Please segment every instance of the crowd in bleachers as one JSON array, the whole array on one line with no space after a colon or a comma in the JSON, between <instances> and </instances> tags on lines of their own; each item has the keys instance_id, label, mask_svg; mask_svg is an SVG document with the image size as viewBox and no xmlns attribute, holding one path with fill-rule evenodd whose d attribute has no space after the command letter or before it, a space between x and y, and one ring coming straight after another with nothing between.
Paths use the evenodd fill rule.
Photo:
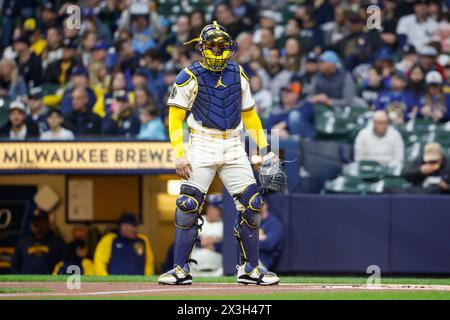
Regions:
<instances>
[{"instance_id":1,"label":"crowd in bleachers","mask_svg":"<svg viewBox=\"0 0 450 320\"><path fill-rule=\"evenodd\" d=\"M191 62L202 58L193 46L183 46L184 42L196 37L206 23L216 20L227 28L241 48L234 59L244 67L249 75L257 109L268 127L277 129L282 137L297 136L313 138L321 134L316 120L322 118L317 104L329 110L358 107L369 110L386 110L392 123L399 125L413 119L428 119L436 124L450 120L450 31L448 1L367 1L359 0L337 1L253 1L249 0L209 1L92 0L67 2L58 0L24 1L7 0L2 2L2 27L0 73L0 97L5 108L13 102L21 101L24 106L10 108L12 114L2 113L2 136L18 139L41 136L59 139L95 135L124 136L154 139L168 139L165 131L166 97L177 73ZM367 6L377 4L381 11L381 29L367 28ZM81 6L81 26L72 30L67 22L70 18L67 9L71 3ZM47 111L58 109L63 117L62 127L70 131L59 134L60 128L50 125L47 118L56 114Z\"/></svg>"},{"instance_id":2,"label":"crowd in bleachers","mask_svg":"<svg viewBox=\"0 0 450 320\"><path fill-rule=\"evenodd\" d=\"M396 155L391 164L409 165L420 155L426 142L439 141L445 156L450 148L450 6L449 1L420 0L346 0L285 0L275 1L233 0L162 1L140 0L84 0L69 2L57 0L26 1L4 0L2 4L2 21L0 73L0 135L7 139L68 139L104 136L167 140L167 113L166 100L177 74L190 63L202 59L195 46L182 44L198 36L204 25L215 20L225 27L238 44L239 50L233 59L244 67L249 77L256 108L266 128L283 138L304 138L352 143L356 141L354 158L387 162L375 150L387 152L393 147ZM67 22L71 19L66 9L72 4L81 6L81 26L73 30ZM375 124L374 113L388 122L387 136L372 134L369 128ZM379 26L370 14L369 5L376 5L380 12ZM375 141L384 136L377 149L364 151L363 145Z\"/></svg>"}]
</instances>

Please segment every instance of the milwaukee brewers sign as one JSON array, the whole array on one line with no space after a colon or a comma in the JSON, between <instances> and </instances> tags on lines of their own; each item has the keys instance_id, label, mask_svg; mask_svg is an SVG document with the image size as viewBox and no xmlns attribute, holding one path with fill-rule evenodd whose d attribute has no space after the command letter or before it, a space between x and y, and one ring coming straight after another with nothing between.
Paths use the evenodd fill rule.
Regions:
<instances>
[{"instance_id":1,"label":"milwaukee brewers sign","mask_svg":"<svg viewBox=\"0 0 450 320\"><path fill-rule=\"evenodd\" d=\"M174 160L172 150L170 143L162 142L102 142L78 141L76 142L4 142L0 144L0 170L79 170L155 170L174 169Z\"/></svg>"}]
</instances>

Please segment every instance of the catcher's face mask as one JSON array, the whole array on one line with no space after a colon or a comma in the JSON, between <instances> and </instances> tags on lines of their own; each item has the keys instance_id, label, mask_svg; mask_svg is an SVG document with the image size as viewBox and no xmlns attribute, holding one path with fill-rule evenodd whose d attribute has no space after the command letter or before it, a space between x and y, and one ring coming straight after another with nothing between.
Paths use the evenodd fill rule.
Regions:
<instances>
[{"instance_id":1,"label":"catcher's face mask","mask_svg":"<svg viewBox=\"0 0 450 320\"><path fill-rule=\"evenodd\" d=\"M236 42L231 40L231 38L223 26L218 25L215 20L214 23L205 27L202 31L199 38L197 38L185 43L188 44L197 41L198 43L197 47L201 53L208 68L214 71L220 71L225 68L226 64L232 57L237 50L237 46Z\"/></svg>"}]
</instances>

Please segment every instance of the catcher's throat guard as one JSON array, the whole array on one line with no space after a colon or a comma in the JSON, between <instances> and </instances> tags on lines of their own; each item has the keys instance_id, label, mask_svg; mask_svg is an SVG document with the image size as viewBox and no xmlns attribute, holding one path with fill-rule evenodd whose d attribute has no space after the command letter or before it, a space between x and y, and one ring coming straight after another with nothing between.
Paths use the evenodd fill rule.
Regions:
<instances>
[{"instance_id":1,"label":"catcher's throat guard","mask_svg":"<svg viewBox=\"0 0 450 320\"><path fill-rule=\"evenodd\" d=\"M224 69L227 63L237 51L237 43L231 39L231 36L227 33L225 28L214 21L213 23L204 27L199 37L184 43L186 45L197 41L197 48L201 53L204 59L204 62L209 69L213 71L220 71Z\"/></svg>"}]
</instances>

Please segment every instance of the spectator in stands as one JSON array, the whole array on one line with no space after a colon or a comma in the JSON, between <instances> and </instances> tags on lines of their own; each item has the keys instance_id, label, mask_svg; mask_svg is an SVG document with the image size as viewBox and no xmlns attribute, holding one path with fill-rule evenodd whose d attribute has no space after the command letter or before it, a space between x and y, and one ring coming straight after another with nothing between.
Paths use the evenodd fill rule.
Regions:
<instances>
[{"instance_id":1,"label":"spectator in stands","mask_svg":"<svg viewBox=\"0 0 450 320\"><path fill-rule=\"evenodd\" d=\"M255 73L250 79L250 86L252 94L252 98L254 99L255 103L255 109L260 117L264 119L268 117L272 110L272 96L269 90L263 88L261 78Z\"/></svg>"},{"instance_id":2,"label":"spectator in stands","mask_svg":"<svg viewBox=\"0 0 450 320\"><path fill-rule=\"evenodd\" d=\"M63 240L50 229L49 214L42 210L36 209L33 213L31 219L31 227L32 235L21 238L16 246L14 255L12 261L12 274L51 274L55 266L63 257L65 249L65 244Z\"/></svg>"},{"instance_id":3,"label":"spectator in stands","mask_svg":"<svg viewBox=\"0 0 450 320\"><path fill-rule=\"evenodd\" d=\"M380 36L378 32L374 32L366 31L366 20L362 18L360 13L355 12L350 14L348 18L349 26L349 34L336 44L336 50L338 54L342 57L348 57L356 54L359 49L357 43L361 39L365 39L365 43L370 44L370 49L374 52L378 51L382 47L382 42Z\"/></svg>"},{"instance_id":4,"label":"spectator in stands","mask_svg":"<svg viewBox=\"0 0 450 320\"><path fill-rule=\"evenodd\" d=\"M215 21L216 19L219 24L225 27L227 31L233 39L236 39L239 33L243 31L250 31L252 27L247 25L242 22L243 21L236 16L231 5L227 2L220 2L215 8L213 16Z\"/></svg>"},{"instance_id":5,"label":"spectator in stands","mask_svg":"<svg viewBox=\"0 0 450 320\"><path fill-rule=\"evenodd\" d=\"M72 102L72 93L75 88L80 88L86 91L88 98L88 109L92 111L97 101L97 97L93 89L89 85L88 71L83 65L79 65L73 67L71 71L70 80L67 84L61 99L60 106L61 111L65 114L69 112L73 109Z\"/></svg>"},{"instance_id":6,"label":"spectator in stands","mask_svg":"<svg viewBox=\"0 0 450 320\"><path fill-rule=\"evenodd\" d=\"M292 76L290 82L297 82L301 83L302 93L301 97L303 98L307 97L310 93L312 89L312 83L313 77L317 74L318 70L318 57L315 53L311 52L306 56L305 66L304 70Z\"/></svg>"},{"instance_id":7,"label":"spectator in stands","mask_svg":"<svg viewBox=\"0 0 450 320\"><path fill-rule=\"evenodd\" d=\"M230 0L231 8L234 14L241 22L246 28L252 28L257 23L258 19L258 11L254 5L250 1L240 0Z\"/></svg>"},{"instance_id":8,"label":"spectator in stands","mask_svg":"<svg viewBox=\"0 0 450 320\"><path fill-rule=\"evenodd\" d=\"M280 47L284 46L287 38L293 38L298 38L299 33L295 35L286 35L287 37L282 36L283 31L283 27L279 25L281 18L280 13L272 10L261 10L259 17L259 28L255 29L253 33L253 42L260 44L263 48L268 49L274 46Z\"/></svg>"},{"instance_id":9,"label":"spectator in stands","mask_svg":"<svg viewBox=\"0 0 450 320\"><path fill-rule=\"evenodd\" d=\"M15 100L21 96L25 95L27 89L25 83L23 79L19 73L17 66L14 60L7 58L3 58L0 62L0 98L5 99Z\"/></svg>"},{"instance_id":10,"label":"spectator in stands","mask_svg":"<svg viewBox=\"0 0 450 320\"><path fill-rule=\"evenodd\" d=\"M405 74L410 71L413 66L417 63L418 59L418 57L416 49L413 45L405 44L402 48L402 55L401 59L402 60L397 63L396 62L395 68L399 71L405 73Z\"/></svg>"},{"instance_id":11,"label":"spectator in stands","mask_svg":"<svg viewBox=\"0 0 450 320\"><path fill-rule=\"evenodd\" d=\"M368 71L367 78L363 81L362 86L360 90L359 96L366 101L371 109L375 109L375 105L378 100L380 96L384 91L385 89L384 85L382 81L382 76L381 69L373 65Z\"/></svg>"},{"instance_id":12,"label":"spectator in stands","mask_svg":"<svg viewBox=\"0 0 450 320\"><path fill-rule=\"evenodd\" d=\"M445 76L443 86L443 93L446 94L450 94L450 58L444 66L444 74Z\"/></svg>"},{"instance_id":13,"label":"spectator in stands","mask_svg":"<svg viewBox=\"0 0 450 320\"><path fill-rule=\"evenodd\" d=\"M388 114L384 111L380 110L373 113L373 122L359 132L356 138L354 146L354 157L355 161L367 160L376 161L383 165L395 167L396 166L402 166L404 159L404 143L401 135L395 128L389 125L389 119Z\"/></svg>"},{"instance_id":14,"label":"spectator in stands","mask_svg":"<svg viewBox=\"0 0 450 320\"><path fill-rule=\"evenodd\" d=\"M41 87L34 87L36 88L31 88L28 95L27 104L29 112L27 119L37 124L41 133L48 129L47 121L47 116L46 116L48 108L44 105L42 101L43 95Z\"/></svg>"},{"instance_id":15,"label":"spectator in stands","mask_svg":"<svg viewBox=\"0 0 450 320\"><path fill-rule=\"evenodd\" d=\"M67 244L66 253L65 251L64 259L57 264L54 269L52 273L54 275L69 275L74 273L74 267L77 267L79 270L81 275L91 276L95 275L95 270L93 262L89 259L85 258L87 257L88 250L86 242L83 240L75 240Z\"/></svg>"},{"instance_id":16,"label":"spectator in stands","mask_svg":"<svg viewBox=\"0 0 450 320\"><path fill-rule=\"evenodd\" d=\"M138 54L144 54L147 50L155 48L157 45L154 39L154 31L150 25L148 7L147 10L133 12L131 10L131 28L133 36L132 43L132 47L134 52ZM130 8L133 9L133 3ZM139 5L138 2L134 4Z\"/></svg>"},{"instance_id":17,"label":"spectator in stands","mask_svg":"<svg viewBox=\"0 0 450 320\"><path fill-rule=\"evenodd\" d=\"M31 49L30 45L30 41L26 35L22 35L14 39L13 47L17 55L16 61L20 75L22 76L24 80L28 90L34 87L41 85L42 81L42 63L40 57L35 54Z\"/></svg>"},{"instance_id":18,"label":"spectator in stands","mask_svg":"<svg viewBox=\"0 0 450 320\"><path fill-rule=\"evenodd\" d=\"M191 258L197 261L197 264L192 266L191 272L197 276L219 276L223 275L222 260L222 250L223 228L222 216L223 202L221 194L212 194L207 196L206 201L206 207L204 213L204 222L201 230L199 233L199 243L194 247Z\"/></svg>"},{"instance_id":19,"label":"spectator in stands","mask_svg":"<svg viewBox=\"0 0 450 320\"><path fill-rule=\"evenodd\" d=\"M134 90L134 98L135 96L133 109L135 110L139 110L143 107L147 105L152 102L150 94L146 88L145 86L136 86Z\"/></svg>"},{"instance_id":20,"label":"spectator in stands","mask_svg":"<svg viewBox=\"0 0 450 320\"><path fill-rule=\"evenodd\" d=\"M272 130L272 134L277 134L281 138L287 138L290 136L298 136L311 139L314 133L313 122L313 111L310 104L300 104L301 86L298 82L293 82L282 88L281 99L281 104L278 110L273 112L269 119L269 126Z\"/></svg>"},{"instance_id":21,"label":"spectator in stands","mask_svg":"<svg viewBox=\"0 0 450 320\"><path fill-rule=\"evenodd\" d=\"M46 46L44 50L41 55L43 69L45 70L50 64L61 59L62 56L61 41L62 43L61 32L57 27L52 27L46 30Z\"/></svg>"},{"instance_id":22,"label":"spectator in stands","mask_svg":"<svg viewBox=\"0 0 450 320\"><path fill-rule=\"evenodd\" d=\"M371 66L374 61L374 56L372 47L372 43L370 43L368 35L362 35L355 39L356 50L349 56L347 56L344 62L345 66L348 71L352 72L356 81L360 81L367 72L367 69Z\"/></svg>"},{"instance_id":23,"label":"spectator in stands","mask_svg":"<svg viewBox=\"0 0 450 320\"><path fill-rule=\"evenodd\" d=\"M419 97L423 97L426 91L426 87L425 78L426 73L425 70L420 64L416 63L409 70L408 74L408 78L407 91L414 96Z\"/></svg>"},{"instance_id":24,"label":"spectator in stands","mask_svg":"<svg viewBox=\"0 0 450 320\"><path fill-rule=\"evenodd\" d=\"M299 72L302 58L301 51L300 40L294 37L292 37L287 39L285 45L284 49L285 53L284 57L282 59L282 64L284 69L295 73Z\"/></svg>"},{"instance_id":25,"label":"spectator in stands","mask_svg":"<svg viewBox=\"0 0 450 320\"><path fill-rule=\"evenodd\" d=\"M324 46L324 42L322 30L320 28L315 22L313 18L313 8L308 5L301 5L295 12L295 17L301 20L301 35L300 39L301 43L301 47L305 49L308 52L312 51L317 54L320 54Z\"/></svg>"},{"instance_id":26,"label":"spectator in stands","mask_svg":"<svg viewBox=\"0 0 450 320\"><path fill-rule=\"evenodd\" d=\"M202 30L207 23L206 19L205 21L205 16L202 10L200 9L195 9L190 13L189 18L189 24L190 34L191 36L186 40L182 42L184 42L193 38L199 35ZM178 32L178 27L177 29L177 34Z\"/></svg>"},{"instance_id":27,"label":"spectator in stands","mask_svg":"<svg viewBox=\"0 0 450 320\"><path fill-rule=\"evenodd\" d=\"M260 242L259 247L259 251L260 259L263 265L267 269L272 269L276 264L277 260L281 253L283 249L283 226L277 217L270 213L268 202L264 200L261 210L261 220L259 236Z\"/></svg>"},{"instance_id":28,"label":"spectator in stands","mask_svg":"<svg viewBox=\"0 0 450 320\"><path fill-rule=\"evenodd\" d=\"M292 71L284 70L280 62L280 50L275 47L269 50L268 54L264 68L258 69L257 73L260 77L263 83L264 88L269 89L274 97L278 97L281 91L281 88L288 84L292 75Z\"/></svg>"},{"instance_id":29,"label":"spectator in stands","mask_svg":"<svg viewBox=\"0 0 450 320\"><path fill-rule=\"evenodd\" d=\"M39 26L42 32L45 33L51 28L57 26L58 22L58 18L56 4L51 1L46 1L42 3L41 14L41 20Z\"/></svg>"},{"instance_id":30,"label":"spectator in stands","mask_svg":"<svg viewBox=\"0 0 450 320\"><path fill-rule=\"evenodd\" d=\"M164 68L159 51L155 49L146 52L144 59L147 70L147 87L154 101L162 106L164 103L164 97L168 89L167 85L164 81Z\"/></svg>"},{"instance_id":31,"label":"spectator in stands","mask_svg":"<svg viewBox=\"0 0 450 320\"><path fill-rule=\"evenodd\" d=\"M96 135L100 134L101 130L101 124L102 120L99 116L88 109L88 96L85 88L75 88L72 92L72 110L65 115L64 119L64 123L65 127L73 132L77 136L89 136Z\"/></svg>"},{"instance_id":32,"label":"spectator in stands","mask_svg":"<svg viewBox=\"0 0 450 320\"><path fill-rule=\"evenodd\" d=\"M431 46L424 46L418 51L419 53L419 64L424 68L426 72L433 71L438 71L443 77L443 68L437 61L438 54L437 49Z\"/></svg>"},{"instance_id":33,"label":"spectator in stands","mask_svg":"<svg viewBox=\"0 0 450 320\"><path fill-rule=\"evenodd\" d=\"M12 140L23 140L31 138L38 138L40 134L38 126L32 121L27 120L26 114L26 110L25 106L22 102L15 100L9 107L9 120L4 126L0 128L0 137L8 138Z\"/></svg>"},{"instance_id":34,"label":"spectator in stands","mask_svg":"<svg viewBox=\"0 0 450 320\"><path fill-rule=\"evenodd\" d=\"M73 132L61 126L63 125L64 119L62 112L58 109L50 109L46 116L49 130L41 133L41 140L73 140L74 136Z\"/></svg>"},{"instance_id":35,"label":"spectator in stands","mask_svg":"<svg viewBox=\"0 0 450 320\"><path fill-rule=\"evenodd\" d=\"M57 85L62 88L63 88L68 80L71 73L73 67L80 64L79 60L76 56L77 43L72 39L67 38L63 40L62 46L62 50L60 59L50 63L46 69L45 74L45 82Z\"/></svg>"},{"instance_id":36,"label":"spectator in stands","mask_svg":"<svg viewBox=\"0 0 450 320\"><path fill-rule=\"evenodd\" d=\"M412 182L414 187L411 191L415 193L450 193L450 162L444 155L441 145L435 142L429 142L424 147L423 155L420 155L411 165L404 169L402 175L411 182Z\"/></svg>"},{"instance_id":37,"label":"spectator in stands","mask_svg":"<svg viewBox=\"0 0 450 320\"><path fill-rule=\"evenodd\" d=\"M110 46L103 41L98 41L100 42L95 43L91 51L91 61L88 65L89 77L89 85L94 88L97 84L101 81L99 73L101 72L105 65L105 60L107 56L107 51Z\"/></svg>"},{"instance_id":38,"label":"spectator in stands","mask_svg":"<svg viewBox=\"0 0 450 320\"><path fill-rule=\"evenodd\" d=\"M424 105L420 109L420 113L421 117L430 119L434 122L438 123L445 122L450 120L450 94L443 94L443 79L440 73L436 71L431 71L427 73L426 78L427 91L424 100Z\"/></svg>"},{"instance_id":39,"label":"spectator in stands","mask_svg":"<svg viewBox=\"0 0 450 320\"><path fill-rule=\"evenodd\" d=\"M138 136L139 139L159 140L163 141L168 139L167 131L164 125L162 120L159 116L157 111L155 107L151 105L146 105L139 109L140 128Z\"/></svg>"},{"instance_id":40,"label":"spectator in stands","mask_svg":"<svg viewBox=\"0 0 450 320\"><path fill-rule=\"evenodd\" d=\"M396 32L400 37L399 43L402 45L407 42L413 45L417 49L419 50L430 42L431 36L438 26L437 22L434 18L429 16L428 9L428 0L416 0L414 3L414 13L409 15L404 16L399 19Z\"/></svg>"},{"instance_id":41,"label":"spectator in stands","mask_svg":"<svg viewBox=\"0 0 450 320\"><path fill-rule=\"evenodd\" d=\"M374 3L366 2L367 5L373 4L377 4L381 9L381 13L382 17L380 35L384 45L394 49L398 46L399 42L398 36L396 33L398 18L397 2L394 0L386 0L381 3L381 0ZM366 10L367 13L367 7ZM406 70L403 71L406 72Z\"/></svg>"},{"instance_id":42,"label":"spectator in stands","mask_svg":"<svg viewBox=\"0 0 450 320\"><path fill-rule=\"evenodd\" d=\"M30 42L31 47L31 51L37 56L41 56L42 53L46 46L46 40L42 38L41 33L41 32L37 27L37 23L35 18L29 18L24 21L23 26L25 36L27 36Z\"/></svg>"},{"instance_id":43,"label":"spectator in stands","mask_svg":"<svg viewBox=\"0 0 450 320\"><path fill-rule=\"evenodd\" d=\"M138 232L138 227L140 223L136 215L129 213L125 213L119 218L117 230L108 233L102 237L97 246L94 257L94 263L96 275L102 276L111 275L153 275L154 271L154 259L151 246L148 238L143 234Z\"/></svg>"},{"instance_id":44,"label":"spectator in stands","mask_svg":"<svg viewBox=\"0 0 450 320\"><path fill-rule=\"evenodd\" d=\"M338 5L334 11L334 21L327 22L321 26L324 34L324 45L328 48L336 46L336 44L347 36L349 31L348 28L347 11L344 5Z\"/></svg>"},{"instance_id":45,"label":"spectator in stands","mask_svg":"<svg viewBox=\"0 0 450 320\"><path fill-rule=\"evenodd\" d=\"M311 91L308 97L308 101L313 104L320 104L325 105L331 108L337 109L356 104L355 95L355 85L351 75L340 66L339 58L334 51L325 51L319 58L319 71L313 78L311 87ZM364 104L366 103L358 102L360 104Z\"/></svg>"},{"instance_id":46,"label":"spectator in stands","mask_svg":"<svg viewBox=\"0 0 450 320\"><path fill-rule=\"evenodd\" d=\"M123 90L115 92L112 103L110 108L110 112L103 118L102 129L102 135L118 136L117 135L128 137L136 136L139 132L139 128L140 124L138 115L134 111L129 101L127 92Z\"/></svg>"},{"instance_id":47,"label":"spectator in stands","mask_svg":"<svg viewBox=\"0 0 450 320\"><path fill-rule=\"evenodd\" d=\"M391 77L391 86L390 90L386 90L380 94L375 102L375 110L383 110L387 112L389 117L390 121L395 124L402 124L404 120L409 118L412 112L412 119L417 111L412 108L418 105L420 101L409 101L409 97L405 91L407 78L404 75L398 72Z\"/></svg>"},{"instance_id":48,"label":"spectator in stands","mask_svg":"<svg viewBox=\"0 0 450 320\"><path fill-rule=\"evenodd\" d=\"M104 116L109 113L112 112L111 108L114 102L114 97L120 95L123 91L127 91L128 98L130 101L130 94L127 89L132 85L127 82L126 76L122 71L118 71L113 73L111 79L110 85L107 92L103 94L103 95L99 100L94 107L93 111L101 116ZM136 87L138 84L136 82ZM146 78L143 79L146 80Z\"/></svg>"},{"instance_id":49,"label":"spectator in stands","mask_svg":"<svg viewBox=\"0 0 450 320\"><path fill-rule=\"evenodd\" d=\"M376 58L375 65L381 69L381 71L383 79L383 85L388 89L390 88L391 84L391 78L394 73L396 73L394 59L394 53L391 48L387 47L383 47L378 53Z\"/></svg>"}]
</instances>

